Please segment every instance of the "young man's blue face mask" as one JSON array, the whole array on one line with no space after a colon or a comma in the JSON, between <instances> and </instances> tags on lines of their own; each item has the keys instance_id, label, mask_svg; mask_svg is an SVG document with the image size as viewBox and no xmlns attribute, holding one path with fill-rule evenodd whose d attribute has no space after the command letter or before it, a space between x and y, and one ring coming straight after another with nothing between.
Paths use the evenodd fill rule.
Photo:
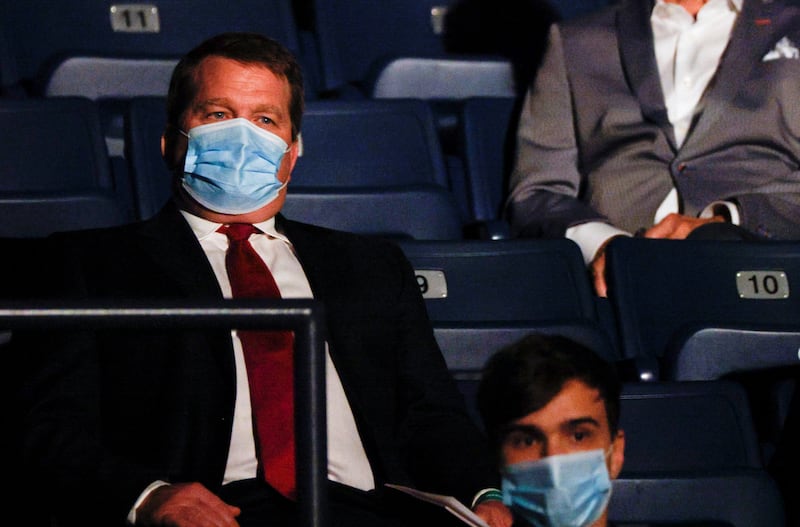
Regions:
<instances>
[{"instance_id":1,"label":"young man's blue face mask","mask_svg":"<svg viewBox=\"0 0 800 527\"><path fill-rule=\"evenodd\" d=\"M588 527L600 517L608 504L611 493L611 484L606 464L606 454L603 449L545 457L536 461L523 462L506 466L502 471L502 483L503 501L518 516L534 527Z\"/></svg>"},{"instance_id":2,"label":"young man's blue face mask","mask_svg":"<svg viewBox=\"0 0 800 527\"><path fill-rule=\"evenodd\" d=\"M275 200L286 185L276 178L284 155L289 151L288 145L280 137L257 126L247 119L236 118L192 128L187 135L188 143L182 185L186 192L201 205L215 212L227 214L242 214L255 211Z\"/></svg>"}]
</instances>

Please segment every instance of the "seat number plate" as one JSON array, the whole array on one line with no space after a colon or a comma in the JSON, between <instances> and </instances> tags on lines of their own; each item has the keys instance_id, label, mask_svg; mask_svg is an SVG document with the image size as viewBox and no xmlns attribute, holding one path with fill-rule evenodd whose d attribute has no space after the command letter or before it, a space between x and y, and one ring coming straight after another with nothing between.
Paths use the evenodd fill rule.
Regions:
<instances>
[{"instance_id":1,"label":"seat number plate","mask_svg":"<svg viewBox=\"0 0 800 527\"><path fill-rule=\"evenodd\" d=\"M784 299L789 298L790 293L788 279L784 271L763 271L751 270L737 272L736 277L736 283L738 292L740 298L751 299Z\"/></svg>"},{"instance_id":2,"label":"seat number plate","mask_svg":"<svg viewBox=\"0 0 800 527\"><path fill-rule=\"evenodd\" d=\"M119 4L110 6L110 19L113 32L144 33L158 33L160 30L160 23L159 14L157 6L148 4Z\"/></svg>"},{"instance_id":3,"label":"seat number plate","mask_svg":"<svg viewBox=\"0 0 800 527\"><path fill-rule=\"evenodd\" d=\"M424 298L446 298L448 293L447 290L447 284L445 276L443 272L438 270L421 270L417 269L415 272L416 279L423 297Z\"/></svg>"}]
</instances>

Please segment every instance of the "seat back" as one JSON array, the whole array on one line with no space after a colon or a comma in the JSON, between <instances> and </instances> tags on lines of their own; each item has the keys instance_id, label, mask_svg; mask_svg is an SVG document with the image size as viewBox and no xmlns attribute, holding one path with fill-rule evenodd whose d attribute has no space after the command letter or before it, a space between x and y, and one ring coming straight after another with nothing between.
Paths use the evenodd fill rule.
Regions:
<instances>
[{"instance_id":1,"label":"seat back","mask_svg":"<svg viewBox=\"0 0 800 527\"><path fill-rule=\"evenodd\" d=\"M552 322L577 319L594 320L595 315L589 282L578 248L572 241L561 240L519 240L444 242L440 243L406 243L401 246L416 269L431 319L437 322L476 322L495 321L522 322L535 320Z\"/></svg>"},{"instance_id":2,"label":"seat back","mask_svg":"<svg viewBox=\"0 0 800 527\"><path fill-rule=\"evenodd\" d=\"M782 527L787 525L783 502L774 481L764 470L742 469L719 474L707 473L684 477L641 477L613 480L612 498L609 507L609 522L619 526L665 525L699 527Z\"/></svg>"},{"instance_id":3,"label":"seat back","mask_svg":"<svg viewBox=\"0 0 800 527\"><path fill-rule=\"evenodd\" d=\"M433 242L403 241L399 244L414 267L435 333L449 367L461 379L475 379L490 355L499 348L533 332L567 335L587 345L609 360L617 359L618 355L609 338L597 321L589 281L577 246L569 240L502 240L494 241L472 240Z\"/></svg>"},{"instance_id":4,"label":"seat back","mask_svg":"<svg viewBox=\"0 0 800 527\"><path fill-rule=\"evenodd\" d=\"M292 187L384 187L414 184L433 184L448 188L448 179L431 109L423 100L359 101L313 101L308 104L304 115L302 132L303 150L293 173Z\"/></svg>"},{"instance_id":5,"label":"seat back","mask_svg":"<svg viewBox=\"0 0 800 527\"><path fill-rule=\"evenodd\" d=\"M461 57L457 56L428 57L401 56L384 59L376 62L367 81L367 90L370 97L378 99L384 99L418 97L427 100L449 100L458 101L473 97L514 97L516 93L513 65L507 58L490 56Z\"/></svg>"},{"instance_id":6,"label":"seat back","mask_svg":"<svg viewBox=\"0 0 800 527\"><path fill-rule=\"evenodd\" d=\"M330 228L396 240L459 240L463 238L458 208L449 191L433 185L410 185L394 188L317 188L311 189L295 188L290 184L282 211L288 218Z\"/></svg>"},{"instance_id":7,"label":"seat back","mask_svg":"<svg viewBox=\"0 0 800 527\"><path fill-rule=\"evenodd\" d=\"M515 130L517 102L515 98L505 97L478 97L466 100L462 108L461 119L461 154L464 160L464 172L472 210L475 220L481 221L501 219L508 181Z\"/></svg>"},{"instance_id":8,"label":"seat back","mask_svg":"<svg viewBox=\"0 0 800 527\"><path fill-rule=\"evenodd\" d=\"M780 439L785 419L784 409L796 384L798 365L800 300L796 293L800 287L800 243L679 240L616 239L606 249L610 300L615 309L623 353L629 357L655 357L661 364L660 378L682 380L729 378L742 383L750 395L764 458L768 459Z\"/></svg>"},{"instance_id":9,"label":"seat back","mask_svg":"<svg viewBox=\"0 0 800 527\"><path fill-rule=\"evenodd\" d=\"M385 0L379 3L366 0L314 0L316 35L319 42L322 85L329 89L335 89L349 83L357 83L367 79L377 60L390 56L431 56L444 52L442 37L444 17L447 7L453 1L413 0Z\"/></svg>"},{"instance_id":10,"label":"seat back","mask_svg":"<svg viewBox=\"0 0 800 527\"><path fill-rule=\"evenodd\" d=\"M800 306L800 256L800 242L757 242L629 239L621 238L613 241L607 249L609 298L616 312L624 354L629 357L644 356L664 357L670 347L681 348L680 336L685 337L688 329L713 328L774 329L780 326L796 328Z\"/></svg>"},{"instance_id":11,"label":"seat back","mask_svg":"<svg viewBox=\"0 0 800 527\"><path fill-rule=\"evenodd\" d=\"M0 203L3 219L0 236L17 237L33 237L46 235L57 230L70 230L93 227L116 225L133 219L130 204L124 201L128 194L123 182L114 182L100 127L97 109L90 100L78 98L0 100L0 157L2 164L0 171Z\"/></svg>"},{"instance_id":12,"label":"seat back","mask_svg":"<svg viewBox=\"0 0 800 527\"><path fill-rule=\"evenodd\" d=\"M628 383L624 385L621 400L621 428L625 433L625 461L622 472L614 484L609 511L609 519L616 524L643 524L708 525L738 527L784 526L783 503L775 483L763 467L746 394L740 385L727 381L703 381L699 382Z\"/></svg>"},{"instance_id":13,"label":"seat back","mask_svg":"<svg viewBox=\"0 0 800 527\"><path fill-rule=\"evenodd\" d=\"M94 0L67 0L55 3L44 0L32 0L24 2L4 2L0 10L0 17L15 59L19 76L36 84L36 93L52 95L81 95L91 97L129 97L135 95L165 95L172 67L178 58L205 39L223 31L254 31L271 36L295 52L299 52L299 40L289 0L236 0L225 5L223 10L216 4L193 0L169 0L146 4L111 4Z\"/></svg>"},{"instance_id":14,"label":"seat back","mask_svg":"<svg viewBox=\"0 0 800 527\"><path fill-rule=\"evenodd\" d=\"M167 201L171 194L172 175L165 164L161 152L161 137L164 131L166 122L166 98L162 97L136 97L131 99L125 120L125 141L126 149L125 156L128 161L128 171L133 189L132 193L136 206L137 216L141 219L151 218Z\"/></svg>"},{"instance_id":15,"label":"seat back","mask_svg":"<svg viewBox=\"0 0 800 527\"><path fill-rule=\"evenodd\" d=\"M763 468L761 456L748 399L743 386L731 381L718 380L691 382L625 382L621 396L620 427L625 433L626 440L625 461L621 477L634 476L639 473L686 473L745 468Z\"/></svg>"}]
</instances>

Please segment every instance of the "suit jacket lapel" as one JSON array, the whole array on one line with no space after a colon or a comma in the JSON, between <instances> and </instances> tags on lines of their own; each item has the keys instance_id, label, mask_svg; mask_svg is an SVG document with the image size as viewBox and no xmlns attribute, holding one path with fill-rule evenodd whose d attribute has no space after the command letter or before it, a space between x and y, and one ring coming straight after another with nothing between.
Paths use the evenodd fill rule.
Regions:
<instances>
[{"instance_id":1,"label":"suit jacket lapel","mask_svg":"<svg viewBox=\"0 0 800 527\"><path fill-rule=\"evenodd\" d=\"M697 137L699 142L710 133L714 124L728 109L737 95L744 79L748 79L754 66L758 64L773 45L775 40L781 36L780 21L777 16L785 3L781 0L745 0L741 12L732 32L730 42L723 55L716 73L709 87L699 103L702 110L688 135L683 150L689 150L694 142L691 137Z\"/></svg>"},{"instance_id":2,"label":"suit jacket lapel","mask_svg":"<svg viewBox=\"0 0 800 527\"><path fill-rule=\"evenodd\" d=\"M358 399L358 383L353 380L358 368L357 362L362 352L362 342L359 332L351 330L354 323L348 309L342 303L348 292L340 290L349 286L340 278L346 276L351 272L341 250L337 250L337 243L326 239L327 235L331 240L336 238L336 234L325 234L330 231L320 230L316 227L307 227L300 223L288 220L279 214L276 218L276 228L287 236L293 245L311 287L314 297L325 304L329 347L330 354L346 392L354 413L358 416L361 406Z\"/></svg>"},{"instance_id":3,"label":"suit jacket lapel","mask_svg":"<svg viewBox=\"0 0 800 527\"><path fill-rule=\"evenodd\" d=\"M176 205L170 201L157 215L143 223L132 243L138 243L143 254L152 260L154 266L161 269L165 276L165 280L176 284L182 291L186 299L222 299L222 293L213 270L197 239ZM214 330L212 334L198 327L196 331L188 331L181 333L186 349L198 351L205 348L217 361L219 368L230 381L230 397L233 402L235 386L235 367L231 340L227 332ZM224 457L223 464L217 467L220 471L220 478L224 467Z\"/></svg>"},{"instance_id":4,"label":"suit jacket lapel","mask_svg":"<svg viewBox=\"0 0 800 527\"><path fill-rule=\"evenodd\" d=\"M190 228L176 206L170 202L153 218L143 223L138 241L141 245L141 250L152 258L154 264L162 269L168 277L178 284L189 298L221 298L222 294L213 272L207 259Z\"/></svg>"},{"instance_id":5,"label":"suit jacket lapel","mask_svg":"<svg viewBox=\"0 0 800 527\"><path fill-rule=\"evenodd\" d=\"M639 101L645 118L663 128L672 146L675 147L674 135L669 122L655 56L650 18L654 2L645 0L624 0L617 11L617 37L619 42L622 66L628 82Z\"/></svg>"}]
</instances>

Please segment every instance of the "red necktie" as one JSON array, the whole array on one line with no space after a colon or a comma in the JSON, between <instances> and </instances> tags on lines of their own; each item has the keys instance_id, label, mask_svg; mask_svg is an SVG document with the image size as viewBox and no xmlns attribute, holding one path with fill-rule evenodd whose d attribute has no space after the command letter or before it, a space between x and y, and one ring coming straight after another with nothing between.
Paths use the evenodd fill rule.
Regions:
<instances>
[{"instance_id":1,"label":"red necktie","mask_svg":"<svg viewBox=\"0 0 800 527\"><path fill-rule=\"evenodd\" d=\"M293 388L293 334L289 331L259 331L249 330L238 332L243 348L249 382L257 450L261 470L266 481L287 498L295 499L294 393ZM219 228L218 232L225 234L229 240L229 246L226 256L226 270L231 283L233 298L281 298L280 292L270 271L248 240L251 234L261 232L251 224L231 224Z\"/></svg>"}]
</instances>

